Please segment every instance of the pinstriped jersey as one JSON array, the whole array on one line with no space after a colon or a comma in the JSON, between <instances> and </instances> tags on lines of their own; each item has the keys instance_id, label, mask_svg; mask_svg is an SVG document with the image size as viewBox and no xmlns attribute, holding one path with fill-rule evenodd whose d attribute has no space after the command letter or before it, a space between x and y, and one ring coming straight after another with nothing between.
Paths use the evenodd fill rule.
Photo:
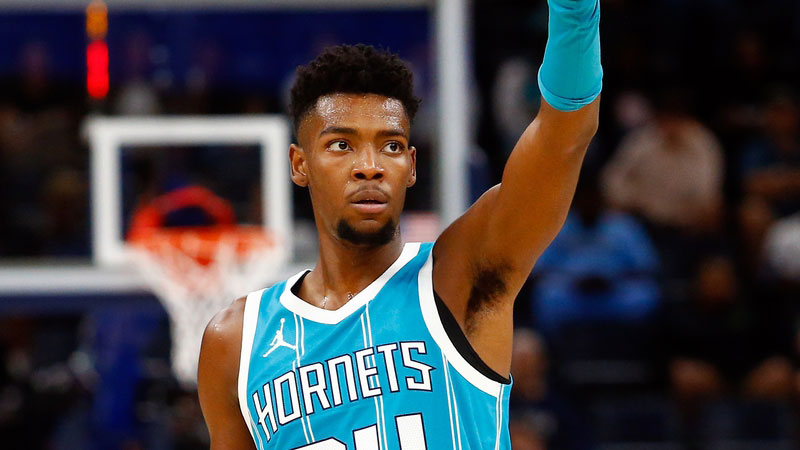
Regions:
<instances>
[{"instance_id":1,"label":"pinstriped jersey","mask_svg":"<svg viewBox=\"0 0 800 450\"><path fill-rule=\"evenodd\" d=\"M238 388L238 395L241 411L257 449L358 450L462 450L511 449L508 428L508 401L511 386L494 380L481 373L462 356L450 340L437 310L432 283L432 243L408 243L398 258L379 278L336 311L320 309L298 298L292 289L307 271L269 288L252 293L246 298Z\"/></svg>"}]
</instances>

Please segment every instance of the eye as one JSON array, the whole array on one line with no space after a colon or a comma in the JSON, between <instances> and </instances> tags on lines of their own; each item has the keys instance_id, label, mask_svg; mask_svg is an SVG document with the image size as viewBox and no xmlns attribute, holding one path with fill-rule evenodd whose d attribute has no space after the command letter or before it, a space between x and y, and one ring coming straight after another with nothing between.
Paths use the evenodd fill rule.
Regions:
<instances>
[{"instance_id":1,"label":"eye","mask_svg":"<svg viewBox=\"0 0 800 450\"><path fill-rule=\"evenodd\" d=\"M343 140L337 140L330 143L326 149L326 150L338 152L352 150L348 142Z\"/></svg>"},{"instance_id":2,"label":"eye","mask_svg":"<svg viewBox=\"0 0 800 450\"><path fill-rule=\"evenodd\" d=\"M404 148L404 147L401 143L393 141L388 143L384 146L384 150L390 153L400 153Z\"/></svg>"}]
</instances>

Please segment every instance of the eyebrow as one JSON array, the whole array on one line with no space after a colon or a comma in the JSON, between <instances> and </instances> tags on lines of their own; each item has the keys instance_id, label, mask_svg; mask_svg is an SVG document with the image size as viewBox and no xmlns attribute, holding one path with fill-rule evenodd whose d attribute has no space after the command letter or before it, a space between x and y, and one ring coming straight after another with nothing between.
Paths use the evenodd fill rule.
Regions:
<instances>
[{"instance_id":1,"label":"eyebrow","mask_svg":"<svg viewBox=\"0 0 800 450\"><path fill-rule=\"evenodd\" d=\"M401 129L387 129L385 130L381 130L377 132L377 136L382 137L392 137L397 136L406 137L407 139L407 135L405 131Z\"/></svg>"},{"instance_id":2,"label":"eyebrow","mask_svg":"<svg viewBox=\"0 0 800 450\"><path fill-rule=\"evenodd\" d=\"M320 132L319 136L322 136L326 134L358 134L357 130L353 128L345 127L331 126L327 127Z\"/></svg>"},{"instance_id":3,"label":"eyebrow","mask_svg":"<svg viewBox=\"0 0 800 450\"><path fill-rule=\"evenodd\" d=\"M355 135L359 134L358 129L347 127L331 126L327 127L320 132L319 137L327 134L344 134ZM386 129L384 130L380 130L375 134L379 137L389 137L398 136L407 137L406 132L401 129Z\"/></svg>"}]
</instances>

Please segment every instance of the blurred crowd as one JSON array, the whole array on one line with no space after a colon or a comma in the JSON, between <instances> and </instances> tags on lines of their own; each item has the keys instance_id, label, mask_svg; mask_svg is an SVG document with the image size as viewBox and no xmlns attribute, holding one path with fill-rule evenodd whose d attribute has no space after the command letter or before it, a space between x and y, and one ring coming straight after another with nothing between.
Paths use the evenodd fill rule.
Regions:
<instances>
[{"instance_id":1,"label":"blurred crowd","mask_svg":"<svg viewBox=\"0 0 800 450\"><path fill-rule=\"evenodd\" d=\"M511 427L514 450L655 449L797 449L800 439L800 135L800 5L794 0L609 0L603 2L603 47L606 76L599 132L589 151L570 215L561 233L540 260L517 301ZM168 371L168 320L152 300L137 300L75 313L0 317L0 432L6 448L92 448L205 448L207 439L194 393L176 384ZM16 70L0 76L0 257L87 257L90 252L87 148L81 139L80 123L91 111L113 114L243 114L281 111L286 88L249 95L213 80L225 47L204 45L183 85L165 83L163 73L147 68L159 57L147 35L135 34L126 43L126 71L103 104L87 101L80 81L58 79L52 67L53 48L33 40L21 49ZM474 2L474 85L477 144L471 163L474 194L498 180L511 147L540 105L536 74L546 38L546 2L506 1ZM430 97L414 132L428 149L435 103ZM431 196L411 194L410 209L424 209ZM421 50L407 57L424 61L428 53ZM430 186L431 175L421 174L422 185ZM431 91L423 76L422 96ZM308 216L307 203L296 209Z\"/></svg>"}]
</instances>

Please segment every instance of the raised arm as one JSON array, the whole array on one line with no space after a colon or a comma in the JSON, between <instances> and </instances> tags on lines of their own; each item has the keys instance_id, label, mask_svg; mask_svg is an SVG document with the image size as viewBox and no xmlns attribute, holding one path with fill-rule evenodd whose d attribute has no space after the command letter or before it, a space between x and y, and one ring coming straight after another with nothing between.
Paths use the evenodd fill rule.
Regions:
<instances>
[{"instance_id":1,"label":"raised arm","mask_svg":"<svg viewBox=\"0 0 800 450\"><path fill-rule=\"evenodd\" d=\"M434 286L457 319L480 356L496 371L506 374L510 359L511 324L513 300L537 259L559 231L564 222L573 196L584 155L598 125L599 96L602 85L599 34L599 0L549 0L550 10L549 33L545 56L539 75L539 83L543 99L539 113L518 141L506 165L501 184L491 189L441 235L434 249Z\"/></svg>"}]
</instances>

